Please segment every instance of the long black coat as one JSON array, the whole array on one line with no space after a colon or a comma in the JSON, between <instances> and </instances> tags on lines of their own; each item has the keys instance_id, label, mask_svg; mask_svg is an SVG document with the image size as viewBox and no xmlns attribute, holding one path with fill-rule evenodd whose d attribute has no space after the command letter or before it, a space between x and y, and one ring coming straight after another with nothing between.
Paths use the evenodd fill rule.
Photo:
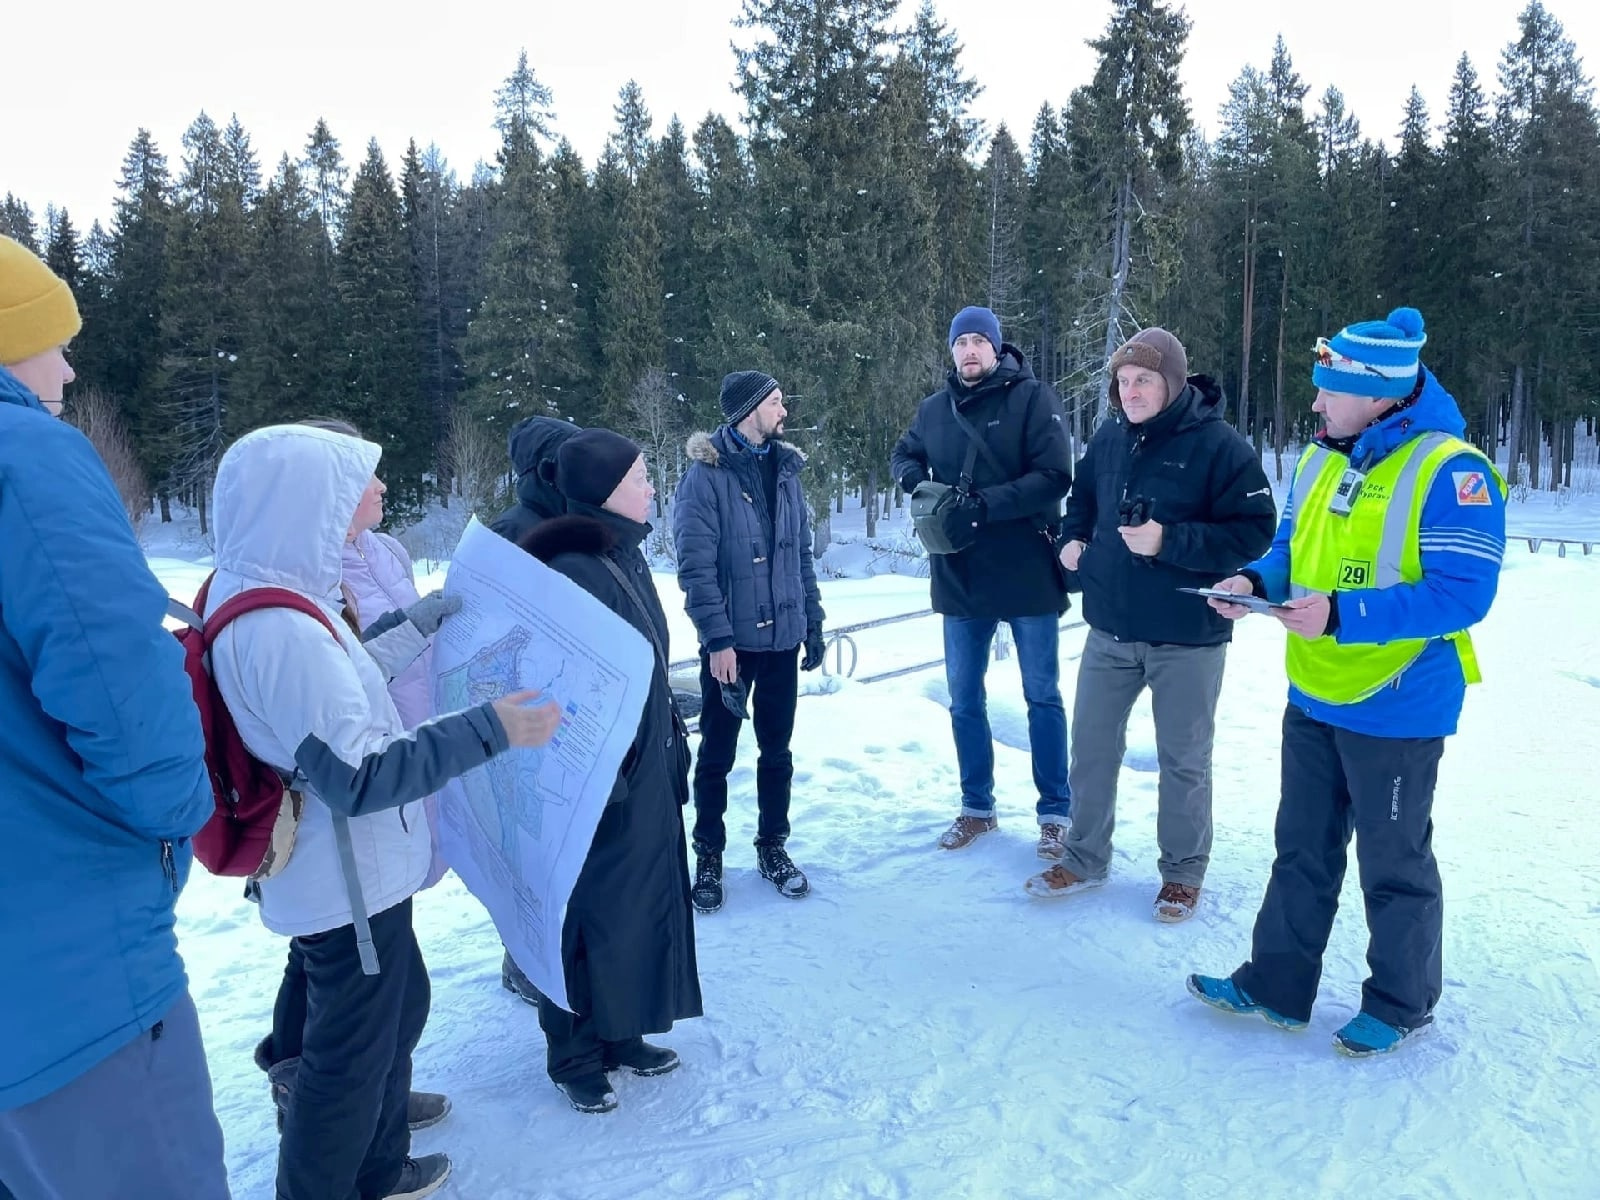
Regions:
<instances>
[{"instance_id":1,"label":"long black coat","mask_svg":"<svg viewBox=\"0 0 1600 1200\"><path fill-rule=\"evenodd\" d=\"M668 1030L676 1020L702 1015L702 1003L697 969L683 813L688 796L688 748L663 671L657 663L635 740L628 752L574 890L563 930L563 959L569 998L577 1013L592 1018L600 1038L611 1041ZM523 541L523 548L582 587L648 637L652 629L667 653L667 623L639 545L651 528L590 506L571 504L569 514L541 522ZM649 612L641 612L603 563L602 555L616 564L633 583Z\"/></svg>"},{"instance_id":2,"label":"long black coat","mask_svg":"<svg viewBox=\"0 0 1600 1200\"><path fill-rule=\"evenodd\" d=\"M954 397L960 413L982 435L1004 470L998 473L980 452L973 466L973 484L984 500L987 519L973 545L954 555L930 555L931 601L935 612L962 618L1010 618L1064 612L1068 603L1064 579L1055 560L1054 540L1059 522L1060 502L1071 484L1071 460L1061 403L1052 390L1036 378L1019 351L1009 345L1003 346L995 370L975 387L968 387L952 369L945 388L922 401L910 427L894 448L890 466L894 477L908 492L923 478L954 486L959 480L971 441L952 416L950 401Z\"/></svg>"},{"instance_id":3,"label":"long black coat","mask_svg":"<svg viewBox=\"0 0 1600 1200\"><path fill-rule=\"evenodd\" d=\"M1210 377L1193 376L1177 399L1148 421L1133 426L1119 413L1098 427L1079 465L1063 525L1063 539L1087 542L1076 577L1083 593L1083 615L1090 626L1121 640L1186 645L1215 645L1231 640L1232 623L1215 613L1202 598L1176 591L1179 586L1209 587L1265 554L1273 540L1277 519L1270 486L1252 444L1222 419L1224 397ZM1153 559L1132 554L1117 531L1123 502L1143 499L1151 518L1163 525L1163 546Z\"/></svg>"}]
</instances>

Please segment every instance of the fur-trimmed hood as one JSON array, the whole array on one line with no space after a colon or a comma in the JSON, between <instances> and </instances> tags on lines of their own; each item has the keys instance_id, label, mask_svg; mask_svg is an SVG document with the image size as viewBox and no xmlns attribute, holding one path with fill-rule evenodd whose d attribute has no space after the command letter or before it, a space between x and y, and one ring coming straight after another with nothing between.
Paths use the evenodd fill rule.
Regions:
<instances>
[{"instance_id":1,"label":"fur-trimmed hood","mask_svg":"<svg viewBox=\"0 0 1600 1200\"><path fill-rule=\"evenodd\" d=\"M715 468L723 465L721 461L724 455L739 453L748 453L733 436L729 427L723 426L712 432L697 432L691 435L686 444L686 454L691 462L700 462ZM793 444L779 440L772 443L774 450L780 457L780 466L788 470L798 471L807 459L805 453Z\"/></svg>"},{"instance_id":2,"label":"fur-trimmed hood","mask_svg":"<svg viewBox=\"0 0 1600 1200\"><path fill-rule=\"evenodd\" d=\"M574 505L574 512L543 521L523 536L517 544L528 553L547 564L564 554L599 556L619 547L630 549L641 544L651 527L592 506Z\"/></svg>"}]
</instances>

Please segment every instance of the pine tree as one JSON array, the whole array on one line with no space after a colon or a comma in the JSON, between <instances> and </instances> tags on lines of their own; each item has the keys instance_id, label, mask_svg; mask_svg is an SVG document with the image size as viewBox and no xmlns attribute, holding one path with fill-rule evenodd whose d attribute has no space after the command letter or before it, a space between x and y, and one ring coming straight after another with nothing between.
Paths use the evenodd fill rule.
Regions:
<instances>
[{"instance_id":1,"label":"pine tree","mask_svg":"<svg viewBox=\"0 0 1600 1200\"><path fill-rule=\"evenodd\" d=\"M500 177L494 210L495 235L483 277L483 296L469 325L465 354L471 410L480 419L503 431L525 415L568 413L573 397L562 392L574 382L576 331L565 262L552 219L551 176L536 144L549 94L533 79L524 53L516 71L499 94L497 126L501 130Z\"/></svg>"},{"instance_id":2,"label":"pine tree","mask_svg":"<svg viewBox=\"0 0 1600 1200\"><path fill-rule=\"evenodd\" d=\"M48 222L48 240L44 255L45 264L69 286L75 297L82 301L87 283L87 273L79 244L79 240L66 209L53 211Z\"/></svg>"},{"instance_id":3,"label":"pine tree","mask_svg":"<svg viewBox=\"0 0 1600 1200\"><path fill-rule=\"evenodd\" d=\"M388 507L394 515L417 512L424 501L428 476L434 466L435 436L420 385L416 300L409 247L399 198L380 147L373 139L352 183L338 253L338 281L343 310L347 369L344 413L359 426L366 437L385 448L380 472L389 488Z\"/></svg>"},{"instance_id":4,"label":"pine tree","mask_svg":"<svg viewBox=\"0 0 1600 1200\"><path fill-rule=\"evenodd\" d=\"M690 161L687 133L675 117L655 147L649 170L656 189L657 223L661 236L662 321L665 373L669 385L681 393L704 392L711 381L702 378L697 350L707 336L707 310L697 300L703 293L701 278L704 268L695 245L695 229L701 206Z\"/></svg>"},{"instance_id":5,"label":"pine tree","mask_svg":"<svg viewBox=\"0 0 1600 1200\"><path fill-rule=\"evenodd\" d=\"M1006 126L1002 122L994 136L980 177L985 225L986 305L999 316L1003 330L1025 318L1027 310L1024 289L1026 270L1021 241L1027 202L1027 181L1024 161L1020 151Z\"/></svg>"},{"instance_id":6,"label":"pine tree","mask_svg":"<svg viewBox=\"0 0 1600 1200\"><path fill-rule=\"evenodd\" d=\"M422 153L413 140L408 146L402 169L400 192L412 267L413 289L417 297L423 396L431 415L434 442L443 444L464 374L458 350L466 328L466 297L461 276L458 226L451 218L460 190L440 150L431 145Z\"/></svg>"},{"instance_id":7,"label":"pine tree","mask_svg":"<svg viewBox=\"0 0 1600 1200\"><path fill-rule=\"evenodd\" d=\"M228 437L233 390L243 339L243 294L248 254L244 197L246 184L243 160L226 150L221 129L203 111L184 134L182 172L177 182L167 247L167 270L163 281L161 407L173 451L167 481L181 494L194 497L203 534L207 528L207 500L211 482Z\"/></svg>"},{"instance_id":8,"label":"pine tree","mask_svg":"<svg viewBox=\"0 0 1600 1200\"><path fill-rule=\"evenodd\" d=\"M1088 43L1099 55L1094 79L1080 91L1080 118L1073 129L1079 155L1097 166L1087 181L1102 209L1104 301L1102 362L1107 362L1127 333L1129 278L1135 263L1145 256L1144 234L1138 230L1144 215L1161 212L1165 191L1178 181L1183 168L1183 144L1191 122L1179 75L1191 22L1181 9L1161 0L1115 0L1105 33ZM1109 402L1108 390L1102 387L1098 413L1103 418Z\"/></svg>"},{"instance_id":9,"label":"pine tree","mask_svg":"<svg viewBox=\"0 0 1600 1200\"><path fill-rule=\"evenodd\" d=\"M161 369L162 316L167 268L167 242L171 219L168 162L148 132L140 128L124 160L112 229L105 337L116 353L108 359L103 384L120 402L145 475L157 492L163 522L170 521L171 490L165 483L172 457L169 428L161 411L159 374Z\"/></svg>"},{"instance_id":10,"label":"pine tree","mask_svg":"<svg viewBox=\"0 0 1600 1200\"><path fill-rule=\"evenodd\" d=\"M36 224L30 206L9 191L0 204L0 233L13 238L37 254L40 250Z\"/></svg>"},{"instance_id":11,"label":"pine tree","mask_svg":"<svg viewBox=\"0 0 1600 1200\"><path fill-rule=\"evenodd\" d=\"M305 154L299 165L313 196L322 224L330 234L330 252L340 237L346 199L346 183L349 173L342 156L339 140L332 134L324 119L319 117L307 143Z\"/></svg>"}]
</instances>

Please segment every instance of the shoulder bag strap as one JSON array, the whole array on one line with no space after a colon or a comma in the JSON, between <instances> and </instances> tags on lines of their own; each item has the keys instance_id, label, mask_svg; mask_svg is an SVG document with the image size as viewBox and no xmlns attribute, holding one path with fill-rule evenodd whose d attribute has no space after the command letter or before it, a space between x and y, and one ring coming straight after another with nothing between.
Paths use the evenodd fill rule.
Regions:
<instances>
[{"instance_id":1,"label":"shoulder bag strap","mask_svg":"<svg viewBox=\"0 0 1600 1200\"><path fill-rule=\"evenodd\" d=\"M950 396L949 401L953 418L969 439L971 444L962 472L962 482L970 488L972 470L978 453L982 453L987 463L1004 479L1006 470L981 435L960 413L954 397Z\"/></svg>"}]
</instances>

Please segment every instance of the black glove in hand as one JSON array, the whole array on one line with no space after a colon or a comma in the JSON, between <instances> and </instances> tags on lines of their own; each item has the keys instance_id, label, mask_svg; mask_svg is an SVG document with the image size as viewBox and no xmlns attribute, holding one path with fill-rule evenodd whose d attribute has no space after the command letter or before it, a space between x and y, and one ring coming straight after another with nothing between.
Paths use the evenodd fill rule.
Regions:
<instances>
[{"instance_id":1,"label":"black glove in hand","mask_svg":"<svg viewBox=\"0 0 1600 1200\"><path fill-rule=\"evenodd\" d=\"M975 534L987 521L986 505L980 493L973 492L964 494L957 503L950 505L942 511L942 521L945 534L954 545L959 546L970 544Z\"/></svg>"},{"instance_id":2,"label":"black glove in hand","mask_svg":"<svg viewBox=\"0 0 1600 1200\"><path fill-rule=\"evenodd\" d=\"M822 627L818 625L809 627L804 643L804 652L801 662L801 670L808 672L815 670L822 664L825 653L825 640Z\"/></svg>"},{"instance_id":3,"label":"black glove in hand","mask_svg":"<svg viewBox=\"0 0 1600 1200\"><path fill-rule=\"evenodd\" d=\"M926 480L926 471L909 471L898 481L901 489L907 496L913 493L918 484Z\"/></svg>"},{"instance_id":4,"label":"black glove in hand","mask_svg":"<svg viewBox=\"0 0 1600 1200\"><path fill-rule=\"evenodd\" d=\"M425 636L430 637L436 633L447 617L459 611L463 605L459 595L446 595L442 592L435 591L404 610L407 620Z\"/></svg>"}]
</instances>

